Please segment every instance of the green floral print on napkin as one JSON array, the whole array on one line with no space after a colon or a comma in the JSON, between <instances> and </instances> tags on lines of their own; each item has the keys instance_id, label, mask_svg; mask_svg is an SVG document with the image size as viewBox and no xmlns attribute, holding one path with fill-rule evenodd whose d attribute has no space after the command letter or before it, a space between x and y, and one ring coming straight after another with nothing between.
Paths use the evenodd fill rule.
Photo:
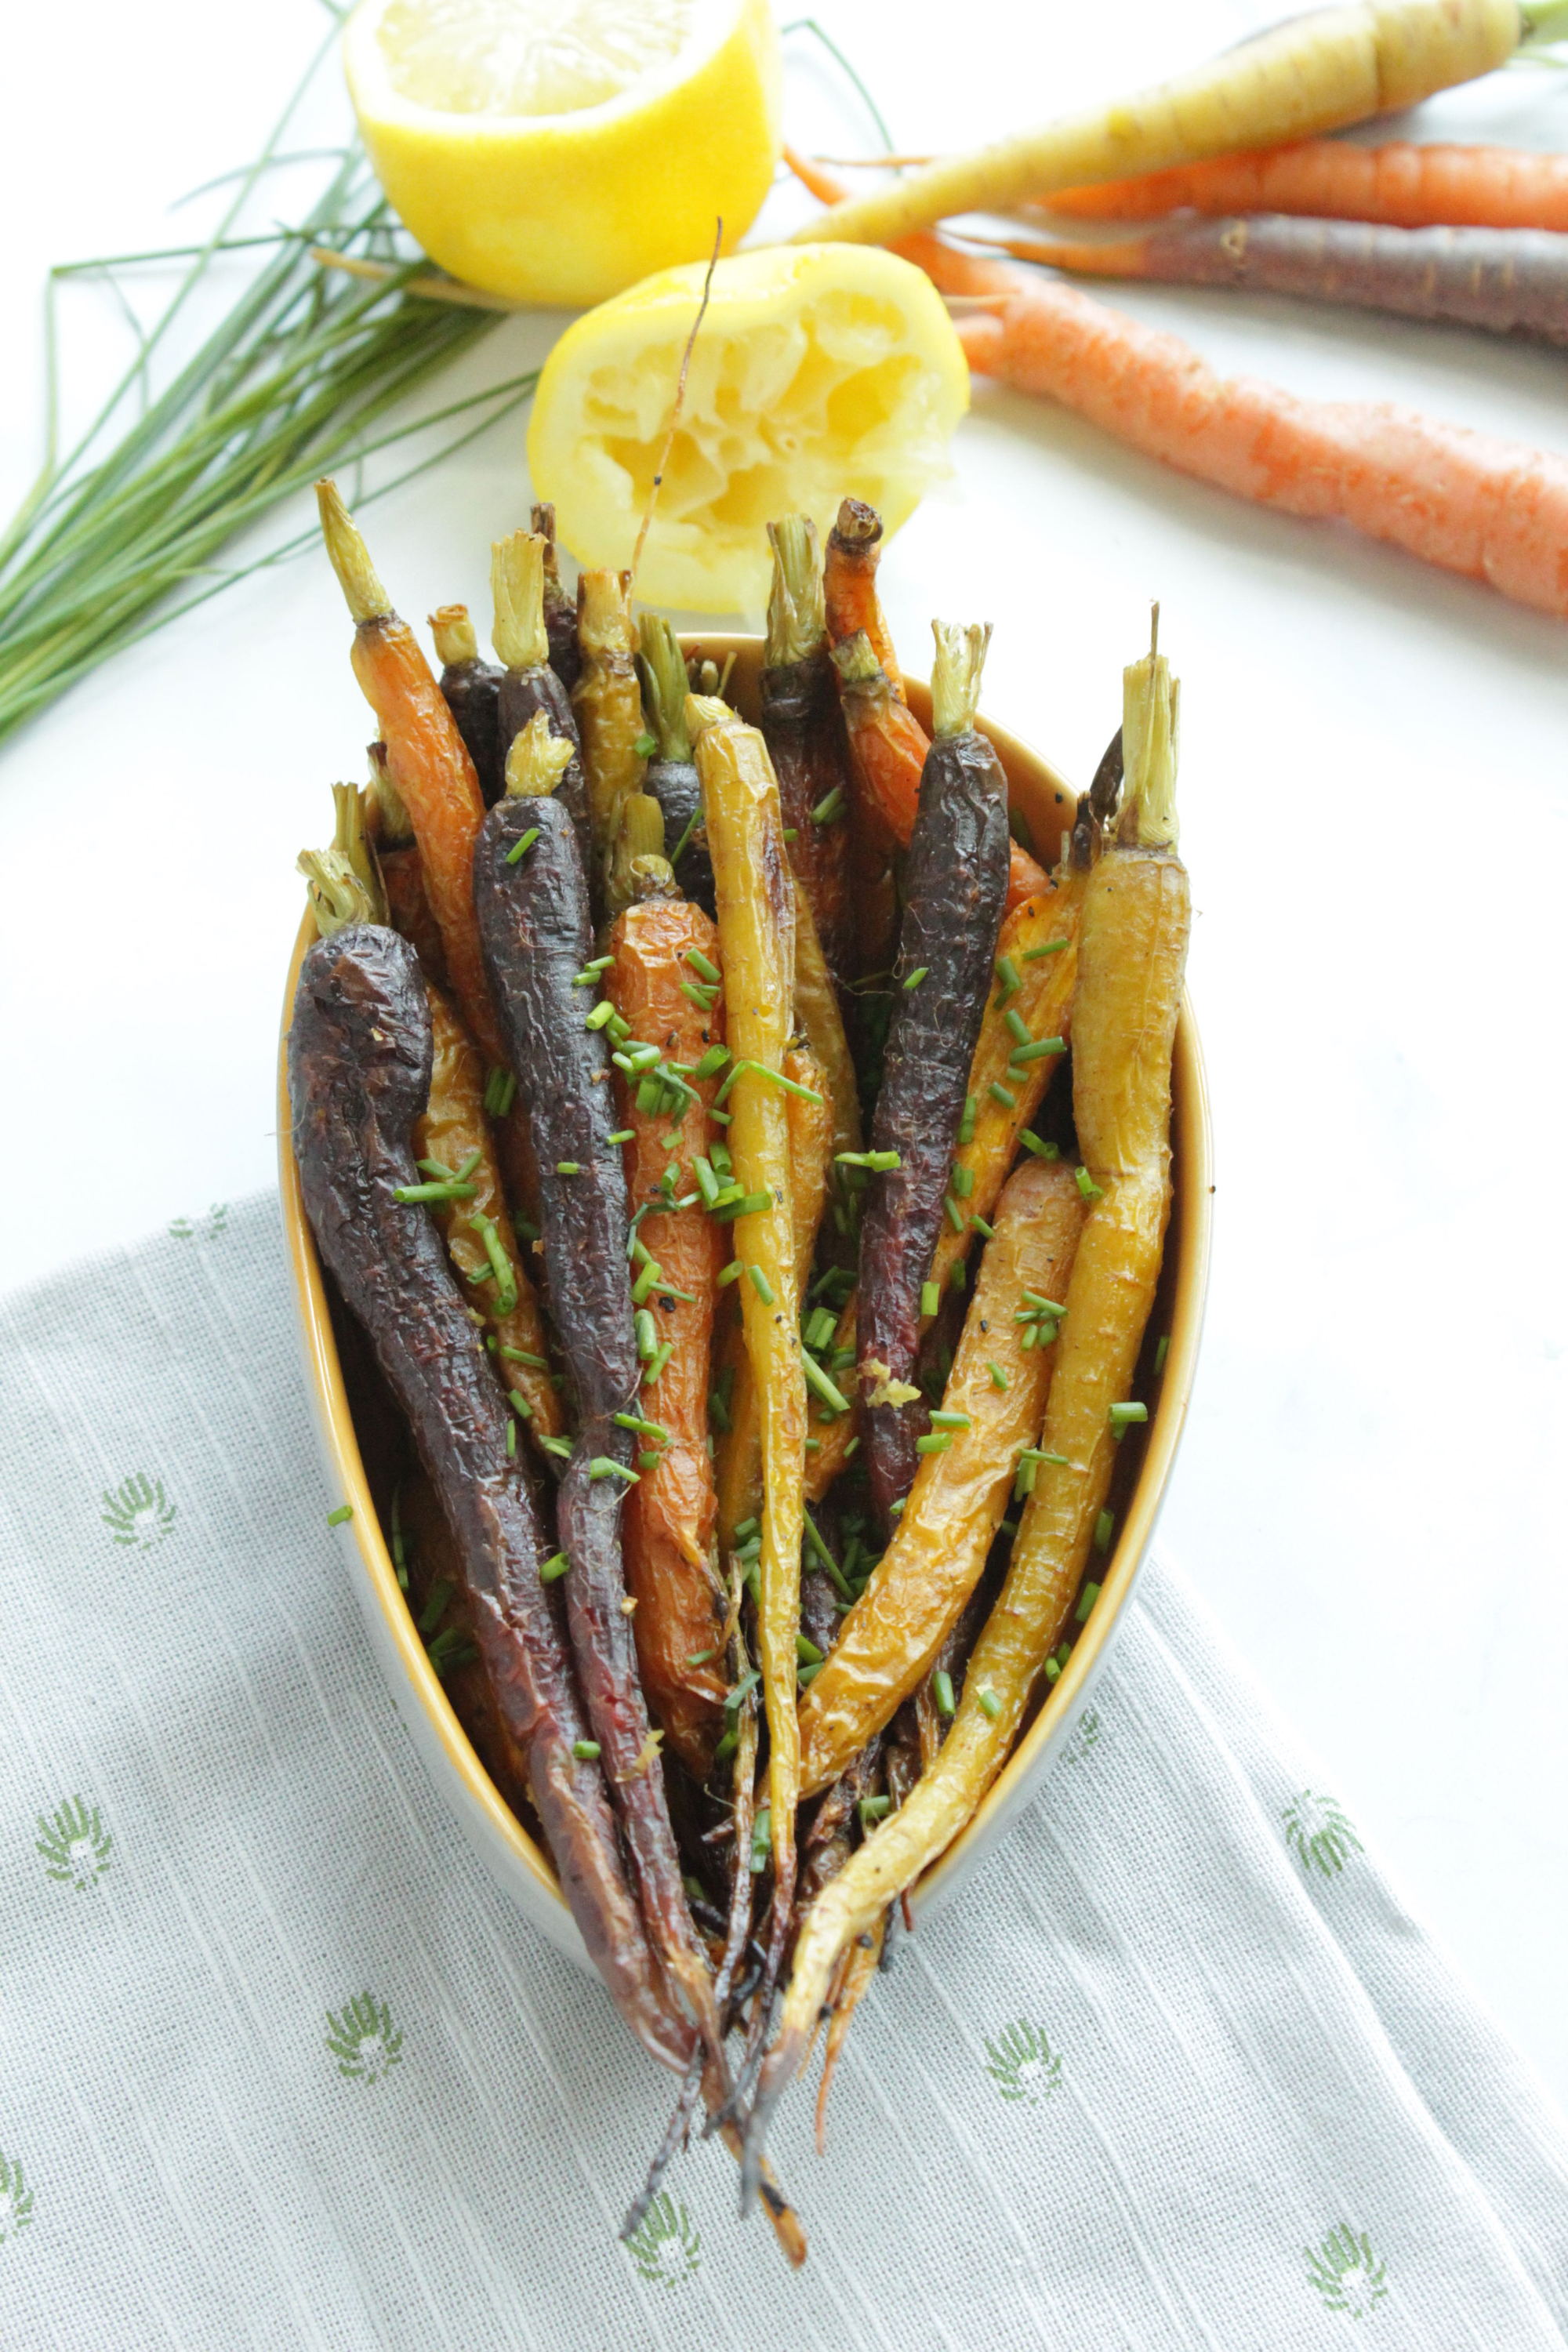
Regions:
<instances>
[{"instance_id":1,"label":"green floral print on napkin","mask_svg":"<svg viewBox=\"0 0 1568 2352\"><path fill-rule=\"evenodd\" d=\"M326 2046L337 2061L338 2071L343 2077L376 2084L401 2060L404 2036L393 2024L388 2005L368 1991L351 1998L339 2018L328 2011Z\"/></svg>"},{"instance_id":2,"label":"green floral print on napkin","mask_svg":"<svg viewBox=\"0 0 1568 2352\"><path fill-rule=\"evenodd\" d=\"M0 2245L17 2235L32 2221L33 2192L25 2186L20 2161L9 2160L0 2151Z\"/></svg>"},{"instance_id":3,"label":"green floral print on napkin","mask_svg":"<svg viewBox=\"0 0 1568 2352\"><path fill-rule=\"evenodd\" d=\"M1329 2308L1360 2320L1388 2293L1384 2264L1376 2259L1367 2236L1342 2223L1331 2230L1318 2249L1304 2249L1309 2279Z\"/></svg>"},{"instance_id":4,"label":"green floral print on napkin","mask_svg":"<svg viewBox=\"0 0 1568 2352\"><path fill-rule=\"evenodd\" d=\"M646 2279L673 2288L696 2272L700 2260L700 2237L685 2207L666 2191L656 2195L646 2219L626 2242L639 2273Z\"/></svg>"},{"instance_id":5,"label":"green floral print on napkin","mask_svg":"<svg viewBox=\"0 0 1568 2352\"><path fill-rule=\"evenodd\" d=\"M1062 2060L1053 2052L1043 2030L1022 2019L1003 2028L994 2042L986 2040L987 2071L1005 2099L1034 2105L1060 2087Z\"/></svg>"},{"instance_id":6,"label":"green floral print on napkin","mask_svg":"<svg viewBox=\"0 0 1568 2352\"><path fill-rule=\"evenodd\" d=\"M149 1551L173 1530L177 1507L167 1499L162 1481L152 1478L143 1471L126 1478L115 1490L103 1490L102 1500L106 1507L100 1516L117 1543Z\"/></svg>"},{"instance_id":7,"label":"green floral print on napkin","mask_svg":"<svg viewBox=\"0 0 1568 2352\"><path fill-rule=\"evenodd\" d=\"M196 1238L216 1239L226 1230L228 1213L227 1202L214 1202L210 1207L205 1217L174 1219L168 1229L172 1237L185 1240Z\"/></svg>"},{"instance_id":8,"label":"green floral print on napkin","mask_svg":"<svg viewBox=\"0 0 1568 2352\"><path fill-rule=\"evenodd\" d=\"M1351 1853L1361 1853L1364 1851L1349 1820L1336 1801L1305 1789L1285 1808L1282 1817L1287 1838L1305 1872L1332 1876L1343 1870Z\"/></svg>"},{"instance_id":9,"label":"green floral print on napkin","mask_svg":"<svg viewBox=\"0 0 1568 2352\"><path fill-rule=\"evenodd\" d=\"M112 1838L102 1827L100 1809L77 1797L64 1801L52 1816L38 1815L36 1849L44 1859L49 1878L69 1884L79 1891L92 1888L109 1867Z\"/></svg>"}]
</instances>

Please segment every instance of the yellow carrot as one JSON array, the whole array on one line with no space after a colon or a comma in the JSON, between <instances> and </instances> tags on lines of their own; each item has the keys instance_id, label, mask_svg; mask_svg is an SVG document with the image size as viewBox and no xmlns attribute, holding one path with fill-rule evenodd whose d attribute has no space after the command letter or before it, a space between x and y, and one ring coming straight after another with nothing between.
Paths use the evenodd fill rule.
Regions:
<instances>
[{"instance_id":1,"label":"yellow carrot","mask_svg":"<svg viewBox=\"0 0 1568 2352\"><path fill-rule=\"evenodd\" d=\"M1028 197L1164 169L1246 148L1273 146L1403 110L1435 92L1499 68L1529 38L1553 30L1568 12L1555 0L1353 0L1295 16L1186 72L1124 100L999 141L973 153L948 158L890 181L872 194L838 204L795 232L795 239L886 243L952 214L1005 211Z\"/></svg>"},{"instance_id":2,"label":"yellow carrot","mask_svg":"<svg viewBox=\"0 0 1568 2352\"><path fill-rule=\"evenodd\" d=\"M713 866L732 1076L728 1095L729 1143L735 1180L758 1204L732 1221L747 1351L761 1405L763 1490L758 1642L769 1742L770 1838L774 1871L773 1949L780 1952L793 1897L799 1754L795 1703L805 1427L786 1096L780 1085L794 996L795 895L775 782L763 737L718 699L693 696L687 702Z\"/></svg>"}]
</instances>

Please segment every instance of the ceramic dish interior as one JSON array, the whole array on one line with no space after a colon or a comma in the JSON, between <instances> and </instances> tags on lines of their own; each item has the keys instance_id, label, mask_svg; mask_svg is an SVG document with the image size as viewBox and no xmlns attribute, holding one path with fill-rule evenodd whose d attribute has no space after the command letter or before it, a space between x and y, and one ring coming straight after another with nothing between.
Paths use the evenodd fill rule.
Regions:
<instances>
[{"instance_id":1,"label":"ceramic dish interior","mask_svg":"<svg viewBox=\"0 0 1568 2352\"><path fill-rule=\"evenodd\" d=\"M300 963L314 934L307 915L289 966L279 1064L279 1154L283 1224L296 1285L307 1375L332 1495L353 1509L340 1529L371 1636L402 1718L459 1824L496 1882L560 1949L589 1967L546 1853L508 1807L477 1755L426 1654L398 1583L377 1512L374 1405L363 1350L324 1274L305 1217L289 1135L286 1033ZM1075 1714L1106 1654L1150 1540L1173 1468L1194 1374L1206 1285L1210 1237L1212 1149L1202 1063L1190 1008L1184 1002L1175 1044L1173 1128L1174 1200L1162 1280L1150 1330L1169 1338L1161 1376L1145 1387L1152 1411L1145 1431L1130 1436L1115 1491L1116 1539L1103 1568L1101 1593L1059 1679L1049 1690L971 1823L914 1891L917 1906L948 1898L979 1862L1042 1780L1054 1744ZM1053 862L1077 805L1072 790L1049 764L1005 730L982 719L1007 773L1012 808L1024 818L1043 862ZM746 716L755 719L760 638L689 635L686 650L735 660L728 693ZM929 692L918 680L907 679L910 702L923 722L929 719Z\"/></svg>"}]
</instances>

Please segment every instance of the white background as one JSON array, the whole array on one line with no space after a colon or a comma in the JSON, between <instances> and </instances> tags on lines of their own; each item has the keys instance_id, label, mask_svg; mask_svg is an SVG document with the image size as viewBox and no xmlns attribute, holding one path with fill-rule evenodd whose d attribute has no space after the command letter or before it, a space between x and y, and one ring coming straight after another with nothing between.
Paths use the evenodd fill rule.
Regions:
<instances>
[{"instance_id":1,"label":"white background","mask_svg":"<svg viewBox=\"0 0 1568 2352\"><path fill-rule=\"evenodd\" d=\"M1563 1813L1568 1596L1561 1528L1568 1286L1563 881L1568 859L1568 628L1387 550L1244 507L1127 452L1064 414L982 387L954 448L954 479L905 529L883 571L905 657L918 665L931 613L995 619L986 707L1084 781L1118 715L1120 666L1142 648L1152 594L1184 686L1184 835L1198 908L1191 971L1215 1103L1219 1176L1215 1258L1202 1378L1163 1534L1405 1888L1561 2095L1568 2095L1568 1831ZM345 615L322 562L264 572L103 670L0 752L0 1056L11 1143L0 1172L0 1281L15 1282L272 1181L275 1042L284 962L300 904L293 854L327 831L326 782L359 773L369 723L348 670ZM305 0L240 14L186 0L83 1L68 37L52 11L13 15L0 146L11 320L0 384L0 486L9 505L37 464L42 374L35 302L49 261L179 241L202 207L169 217L170 200L255 152L325 25ZM1121 0L1115 10L931 0L821 0L904 144L954 145L1222 47L1275 12L1240 0ZM1568 450L1562 353L1263 299L1130 289L1123 306L1186 333L1207 356L1323 396L1391 397L1527 441ZM527 506L518 421L367 517L380 569L410 614L460 595L483 611L488 541ZM1522 66L1423 110L1414 134L1568 146L1568 79ZM790 38L789 127L809 147L869 146L865 117L806 35ZM110 296L78 289L68 299L67 391L79 414L121 350ZM474 383L543 352L557 320L510 322L463 372ZM331 79L300 144L339 119Z\"/></svg>"}]
</instances>

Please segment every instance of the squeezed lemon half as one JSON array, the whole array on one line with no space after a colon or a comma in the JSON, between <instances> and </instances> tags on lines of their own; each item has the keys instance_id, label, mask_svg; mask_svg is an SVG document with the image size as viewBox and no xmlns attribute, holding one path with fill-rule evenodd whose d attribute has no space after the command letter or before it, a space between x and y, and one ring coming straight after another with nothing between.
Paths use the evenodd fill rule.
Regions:
<instances>
[{"instance_id":1,"label":"squeezed lemon half","mask_svg":"<svg viewBox=\"0 0 1568 2352\"><path fill-rule=\"evenodd\" d=\"M931 481L947 470L947 440L968 404L968 369L952 321L928 278L911 264L879 247L826 244L760 249L721 261L691 358L684 403L639 570L637 592L651 602L706 613L760 610L770 571L764 523L791 512L808 512L825 533L846 494L879 507L889 535L907 519ZM584 565L629 565L668 430L682 353L700 301L704 266L694 265L662 271L573 323L550 353L536 393L529 435L529 463L538 495L554 501L561 539Z\"/></svg>"},{"instance_id":2,"label":"squeezed lemon half","mask_svg":"<svg viewBox=\"0 0 1568 2352\"><path fill-rule=\"evenodd\" d=\"M344 66L365 146L389 199L412 235L453 276L518 301L577 307L597 302L660 268L710 252L721 217L726 251L744 234L768 190L780 152L781 71L777 34L768 0L360 0L344 33Z\"/></svg>"}]
</instances>

